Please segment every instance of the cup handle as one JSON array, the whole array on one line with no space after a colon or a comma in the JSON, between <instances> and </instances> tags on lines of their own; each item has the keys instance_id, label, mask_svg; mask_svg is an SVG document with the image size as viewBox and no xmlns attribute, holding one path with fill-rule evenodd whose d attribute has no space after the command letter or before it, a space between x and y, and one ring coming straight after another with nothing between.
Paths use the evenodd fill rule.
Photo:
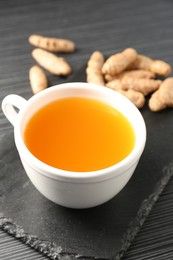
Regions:
<instances>
[{"instance_id":1,"label":"cup handle","mask_svg":"<svg viewBox=\"0 0 173 260\"><path fill-rule=\"evenodd\" d=\"M7 118L11 123L14 127L15 124L17 113L14 107L18 108L20 111L26 104L27 100L20 96L13 94L12 94L5 97L2 102L2 108L3 112Z\"/></svg>"}]
</instances>

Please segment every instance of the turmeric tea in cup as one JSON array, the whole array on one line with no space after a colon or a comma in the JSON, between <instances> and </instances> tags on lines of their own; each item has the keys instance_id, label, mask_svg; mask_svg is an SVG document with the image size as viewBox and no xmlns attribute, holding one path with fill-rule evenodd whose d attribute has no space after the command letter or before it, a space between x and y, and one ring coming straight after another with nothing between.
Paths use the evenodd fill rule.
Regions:
<instances>
[{"instance_id":1,"label":"turmeric tea in cup","mask_svg":"<svg viewBox=\"0 0 173 260\"><path fill-rule=\"evenodd\" d=\"M31 118L26 125L24 133L24 141L27 147L33 155L41 161L53 167L64 170L79 172L88 172L103 169L111 166L121 161L130 153L134 146L135 142L135 134L132 126L128 119L119 111L103 102L94 99L81 97L69 97L67 98L59 99L49 103L37 111Z\"/></svg>"},{"instance_id":2,"label":"turmeric tea in cup","mask_svg":"<svg viewBox=\"0 0 173 260\"><path fill-rule=\"evenodd\" d=\"M99 205L109 200L117 194L126 185L133 173L137 165L145 146L146 138L146 130L145 123L141 114L137 108L126 98L117 92L108 88L88 83L75 82L62 84L47 89L35 95L27 101L22 97L15 95L9 95L3 100L2 107L4 113L9 120L14 126L14 130L15 142L23 165L28 176L37 189L48 199L60 205L72 208L87 208ZM14 107L19 109L18 114L15 110Z\"/></svg>"}]
</instances>

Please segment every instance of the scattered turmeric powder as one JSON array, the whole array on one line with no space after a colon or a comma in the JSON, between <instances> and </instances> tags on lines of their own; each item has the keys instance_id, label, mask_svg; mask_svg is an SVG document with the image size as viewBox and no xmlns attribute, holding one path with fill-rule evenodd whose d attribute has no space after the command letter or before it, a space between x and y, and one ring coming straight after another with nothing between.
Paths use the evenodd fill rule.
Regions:
<instances>
[{"instance_id":1,"label":"scattered turmeric powder","mask_svg":"<svg viewBox=\"0 0 173 260\"><path fill-rule=\"evenodd\" d=\"M165 79L158 90L152 94L152 95L149 101L149 108L153 111L158 111L162 110L166 108L173 108L173 77L168 77L170 78Z\"/></svg>"},{"instance_id":2,"label":"scattered turmeric powder","mask_svg":"<svg viewBox=\"0 0 173 260\"><path fill-rule=\"evenodd\" d=\"M131 89L138 91L144 94L145 96L151 93L152 93L158 89L161 84L162 81L160 80L148 79L142 78L124 77L126 78L119 79L115 80L117 79L111 81L106 84L106 86L110 87L113 86L111 87L117 86L115 85L121 86L122 90L126 90Z\"/></svg>"},{"instance_id":3,"label":"scattered turmeric powder","mask_svg":"<svg viewBox=\"0 0 173 260\"><path fill-rule=\"evenodd\" d=\"M101 71L102 67L104 63L104 58L103 54L99 51L94 51L96 52L93 52L89 59L87 66L86 72L87 76L87 82L89 83L93 83L101 85L103 85L105 84L103 75Z\"/></svg>"},{"instance_id":4,"label":"scattered turmeric powder","mask_svg":"<svg viewBox=\"0 0 173 260\"><path fill-rule=\"evenodd\" d=\"M48 87L48 81L47 77L43 71L39 66L35 65L36 66L32 66L29 71L29 77L32 90L35 95L37 93Z\"/></svg>"},{"instance_id":5,"label":"scattered turmeric powder","mask_svg":"<svg viewBox=\"0 0 173 260\"><path fill-rule=\"evenodd\" d=\"M70 66L65 59L61 57L57 57L56 55L46 51L39 48L37 48L33 50L32 53L33 58L45 69L49 72L55 75L61 75L65 76L71 73L72 70Z\"/></svg>"},{"instance_id":6,"label":"scattered turmeric powder","mask_svg":"<svg viewBox=\"0 0 173 260\"><path fill-rule=\"evenodd\" d=\"M70 53L75 51L76 46L74 42L70 40L58 38L45 37L40 35L31 35L28 40L30 43L31 44L37 47L42 48L48 51L53 52L57 52Z\"/></svg>"},{"instance_id":7,"label":"scattered turmeric powder","mask_svg":"<svg viewBox=\"0 0 173 260\"><path fill-rule=\"evenodd\" d=\"M104 64L102 68L102 73L105 74L115 75L118 74L126 69L131 63L135 61L137 57L137 53L134 49L130 48L128 48L123 51L123 52L116 54L113 55L108 58Z\"/></svg>"}]
</instances>

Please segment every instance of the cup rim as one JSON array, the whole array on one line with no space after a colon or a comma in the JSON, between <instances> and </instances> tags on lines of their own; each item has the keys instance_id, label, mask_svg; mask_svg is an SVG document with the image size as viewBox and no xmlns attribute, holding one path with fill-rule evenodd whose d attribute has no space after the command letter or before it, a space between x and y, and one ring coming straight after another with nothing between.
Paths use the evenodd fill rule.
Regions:
<instances>
[{"instance_id":1,"label":"cup rim","mask_svg":"<svg viewBox=\"0 0 173 260\"><path fill-rule=\"evenodd\" d=\"M28 100L26 105L23 109L19 111L14 129L14 134L16 146L18 150L20 156L22 160L26 163L32 168L38 172L50 178L56 179L60 179L63 181L75 182L78 181L100 181L114 177L119 175L126 170L136 163L139 159L144 149L146 141L146 127L145 122L140 112L133 103L120 93L114 90L109 89L95 84L83 82L72 82L70 83L64 83L53 86L38 93L33 96ZM50 92L54 92L58 88L64 88L68 89L69 87L72 88L80 87L93 89L93 88L97 91L104 91L120 99L133 109L139 119L141 126L140 132L143 132L143 138L140 142L136 143L132 150L124 159L117 163L113 165L103 169L93 171L85 172L77 172L59 169L49 165L43 162L33 155L26 146L22 137L21 128L21 124L22 118L31 105L32 104L45 95Z\"/></svg>"}]
</instances>

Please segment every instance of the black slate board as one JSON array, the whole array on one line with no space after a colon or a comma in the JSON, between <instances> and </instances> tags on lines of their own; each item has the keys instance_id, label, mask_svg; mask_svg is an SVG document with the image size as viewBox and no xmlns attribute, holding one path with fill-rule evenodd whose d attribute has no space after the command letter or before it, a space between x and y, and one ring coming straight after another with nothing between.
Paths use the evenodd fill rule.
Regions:
<instances>
[{"instance_id":1,"label":"black slate board","mask_svg":"<svg viewBox=\"0 0 173 260\"><path fill-rule=\"evenodd\" d=\"M145 120L147 128L147 141L145 149L139 164L133 176L127 186L115 197L107 203L95 208L84 210L74 210L61 207L49 201L40 194L33 186L26 175L22 166L14 143L12 130L3 133L0 142L0 156L1 160L0 185L1 196L0 211L5 217L10 218L16 223L21 225L27 233L36 235L41 239L54 242L64 252L73 253L81 255L109 258L118 254L121 250L123 237L128 228L130 223L136 216L138 210L143 200L147 198L154 190L156 183L163 177L163 169L171 163L173 159L173 147L171 144L173 129L173 110L169 109L158 113L153 113L148 109L147 104L141 112ZM85 67L84 67L70 79L71 82L82 81L85 79Z\"/></svg>"}]
</instances>

